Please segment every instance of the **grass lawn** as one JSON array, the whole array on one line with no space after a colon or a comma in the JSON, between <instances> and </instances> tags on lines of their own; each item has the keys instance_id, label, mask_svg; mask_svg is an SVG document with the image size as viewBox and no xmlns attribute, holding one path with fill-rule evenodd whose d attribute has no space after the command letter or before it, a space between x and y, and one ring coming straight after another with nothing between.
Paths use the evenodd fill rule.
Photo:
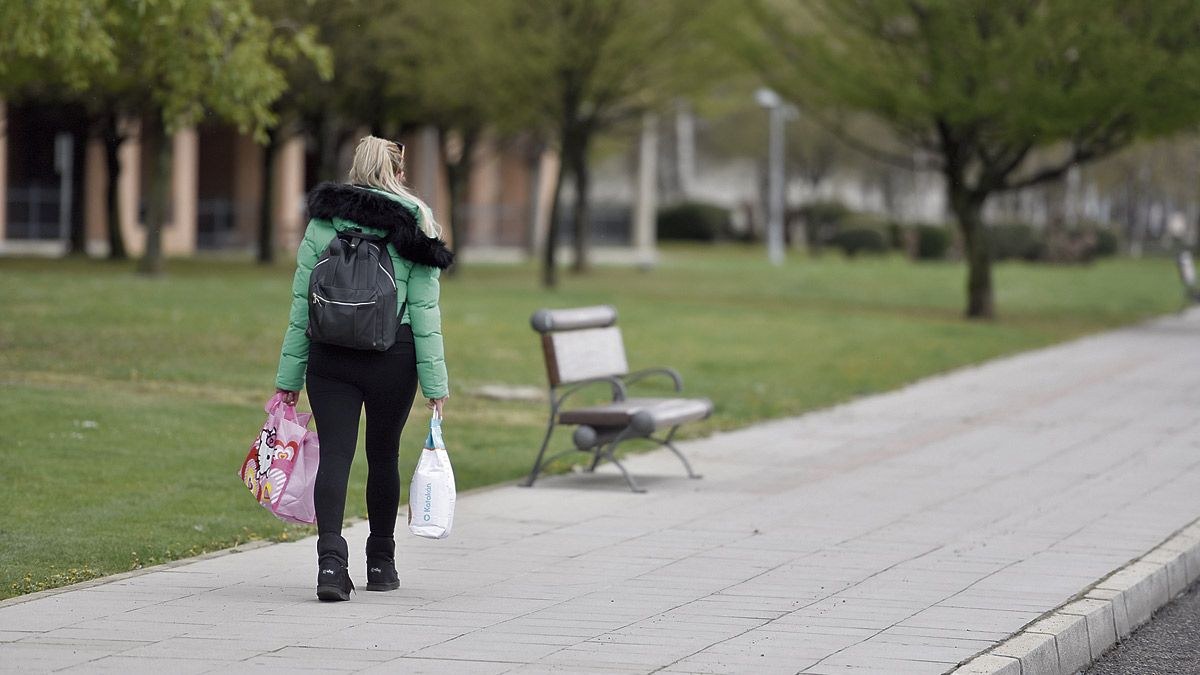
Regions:
<instances>
[{"instance_id":1,"label":"grass lawn","mask_svg":"<svg viewBox=\"0 0 1200 675\"><path fill-rule=\"evenodd\" d=\"M2 259L0 263L0 547L0 599L259 539L293 539L310 531L277 522L249 497L235 474L262 419L261 405L272 392L277 353L288 309L291 266L263 268L239 261L171 260L167 277L150 281L132 274L132 266L99 261ZM718 411L710 421L693 427L692 435L801 412L890 388L939 371L1129 323L1179 307L1179 288L1170 260L1113 260L1086 267L1003 265L996 267L998 322L973 323L962 320L964 269L958 264L913 264L901 259L792 259L783 269L770 268L760 250L723 248L666 248L655 272L603 267L582 278L566 274L558 292L541 290L533 266L469 266L443 284L444 329L452 392L445 429L461 489L517 478L529 470L548 414L543 403L494 401L470 395L481 384L545 385L539 343L527 320L534 309L612 302L619 310L632 368L672 364L684 374L686 393L713 398ZM428 415L416 411L402 442L402 466L414 465ZM352 476L348 514L364 515L365 460L360 456Z\"/></svg>"}]
</instances>

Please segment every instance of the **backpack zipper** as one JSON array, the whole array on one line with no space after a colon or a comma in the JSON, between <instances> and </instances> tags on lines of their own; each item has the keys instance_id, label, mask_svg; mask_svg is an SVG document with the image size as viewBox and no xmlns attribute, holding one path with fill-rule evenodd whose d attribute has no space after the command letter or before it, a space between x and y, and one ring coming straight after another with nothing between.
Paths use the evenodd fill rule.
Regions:
<instances>
[{"instance_id":1,"label":"backpack zipper","mask_svg":"<svg viewBox=\"0 0 1200 675\"><path fill-rule=\"evenodd\" d=\"M376 262L382 272L384 273L395 290L399 289L393 277L382 265L383 264ZM319 261L313 268L314 272L317 267L329 261L327 257L326 259Z\"/></svg>"},{"instance_id":2,"label":"backpack zipper","mask_svg":"<svg viewBox=\"0 0 1200 675\"><path fill-rule=\"evenodd\" d=\"M397 289L397 285L393 278L382 265L382 264L377 262L377 264L381 270L389 280L393 286L394 289Z\"/></svg>"},{"instance_id":3,"label":"backpack zipper","mask_svg":"<svg viewBox=\"0 0 1200 675\"><path fill-rule=\"evenodd\" d=\"M315 304L323 303L330 304L334 304L346 306L360 306L376 304L376 301L362 302L353 303L353 302L332 301L321 296L314 292L312 295L312 302Z\"/></svg>"}]
</instances>

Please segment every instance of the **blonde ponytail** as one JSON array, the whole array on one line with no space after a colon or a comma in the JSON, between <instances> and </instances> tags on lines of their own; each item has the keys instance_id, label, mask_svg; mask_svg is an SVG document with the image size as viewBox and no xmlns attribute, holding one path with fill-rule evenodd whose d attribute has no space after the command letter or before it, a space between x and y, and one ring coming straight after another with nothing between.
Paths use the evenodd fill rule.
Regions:
<instances>
[{"instance_id":1,"label":"blonde ponytail","mask_svg":"<svg viewBox=\"0 0 1200 675\"><path fill-rule=\"evenodd\" d=\"M373 136L365 136L358 143L348 178L351 183L368 186L395 194L415 204L419 211L419 226L423 233L431 238L438 238L441 234L441 229L428 205L418 197L401 182L399 174L404 169L404 157L401 148L397 143Z\"/></svg>"}]
</instances>

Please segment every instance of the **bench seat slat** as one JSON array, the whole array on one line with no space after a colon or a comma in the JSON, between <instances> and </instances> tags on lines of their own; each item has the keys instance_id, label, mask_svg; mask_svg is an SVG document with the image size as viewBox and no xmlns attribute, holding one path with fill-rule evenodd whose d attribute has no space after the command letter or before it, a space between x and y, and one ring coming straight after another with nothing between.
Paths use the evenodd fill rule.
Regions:
<instances>
[{"instance_id":1,"label":"bench seat slat","mask_svg":"<svg viewBox=\"0 0 1200 675\"><path fill-rule=\"evenodd\" d=\"M706 418L712 413L713 407L711 401L704 399L667 399L638 398L622 401L564 411L559 414L559 424L584 425L596 427L623 427L629 425L638 413L648 413L653 420L655 429Z\"/></svg>"}]
</instances>

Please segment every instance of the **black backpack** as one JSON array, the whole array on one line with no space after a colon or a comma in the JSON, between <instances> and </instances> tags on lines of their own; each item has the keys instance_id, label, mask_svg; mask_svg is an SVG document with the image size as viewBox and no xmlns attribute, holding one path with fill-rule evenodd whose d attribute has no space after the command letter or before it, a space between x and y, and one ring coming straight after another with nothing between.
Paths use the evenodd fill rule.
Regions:
<instances>
[{"instance_id":1,"label":"black backpack","mask_svg":"<svg viewBox=\"0 0 1200 675\"><path fill-rule=\"evenodd\" d=\"M400 321L397 309L397 288L392 261L384 238L352 230L336 234L314 266L309 281L309 322L306 334L311 340L355 349L385 351L394 344Z\"/></svg>"}]
</instances>

